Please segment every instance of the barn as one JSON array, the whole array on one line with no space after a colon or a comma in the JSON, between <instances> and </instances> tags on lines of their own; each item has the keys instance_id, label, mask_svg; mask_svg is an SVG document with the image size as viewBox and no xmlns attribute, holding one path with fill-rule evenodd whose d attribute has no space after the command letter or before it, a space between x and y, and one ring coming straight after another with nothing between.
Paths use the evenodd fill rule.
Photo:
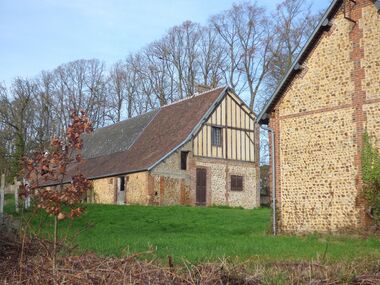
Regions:
<instances>
[{"instance_id":1,"label":"barn","mask_svg":"<svg viewBox=\"0 0 380 285\"><path fill-rule=\"evenodd\" d=\"M200 206L223 205L234 207L254 208L260 206L260 199L258 185L258 128L255 115L230 87L220 87L181 100L116 124L95 130L92 134L84 136L83 159L81 170L93 183L93 188L87 199L95 203L155 205L196 205Z\"/></svg>"},{"instance_id":2,"label":"barn","mask_svg":"<svg viewBox=\"0 0 380 285\"><path fill-rule=\"evenodd\" d=\"M380 147L380 1L360 0L334 0L304 48L279 86L258 117L259 125L269 125L271 140L272 159L271 168L275 200L275 215L277 230L290 233L344 231L366 228L368 223L366 202L363 198L362 163L361 156L363 145L363 134L367 132L373 145Z\"/></svg>"}]
</instances>

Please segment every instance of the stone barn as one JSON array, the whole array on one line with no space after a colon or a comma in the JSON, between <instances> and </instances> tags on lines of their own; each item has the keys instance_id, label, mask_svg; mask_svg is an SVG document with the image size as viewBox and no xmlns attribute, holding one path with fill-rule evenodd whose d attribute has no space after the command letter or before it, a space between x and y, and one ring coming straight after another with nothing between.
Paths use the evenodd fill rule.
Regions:
<instances>
[{"instance_id":1,"label":"stone barn","mask_svg":"<svg viewBox=\"0 0 380 285\"><path fill-rule=\"evenodd\" d=\"M133 118L97 130L92 134L84 136L83 160L81 169L84 174L93 181L93 190L88 199L94 203L158 205L225 205L235 207L253 208L259 206L260 200L258 186L258 143L257 126L254 114L236 94L229 87L222 87L198 94Z\"/></svg>"},{"instance_id":2,"label":"stone barn","mask_svg":"<svg viewBox=\"0 0 380 285\"><path fill-rule=\"evenodd\" d=\"M369 134L373 144L380 146L380 1L361 0L349 1L335 0L328 9L313 34L274 94L258 117L259 123L270 127L274 133L274 142L270 143L275 155L275 169L277 229L283 232L320 232L361 229L367 225L365 201L362 197L361 154L365 129Z\"/></svg>"}]
</instances>

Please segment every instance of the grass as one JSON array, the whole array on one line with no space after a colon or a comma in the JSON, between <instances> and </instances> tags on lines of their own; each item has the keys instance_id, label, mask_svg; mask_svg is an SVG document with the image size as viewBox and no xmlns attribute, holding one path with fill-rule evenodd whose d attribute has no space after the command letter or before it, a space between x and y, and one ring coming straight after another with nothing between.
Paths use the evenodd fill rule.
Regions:
<instances>
[{"instance_id":1,"label":"grass","mask_svg":"<svg viewBox=\"0 0 380 285\"><path fill-rule=\"evenodd\" d=\"M372 237L366 239L350 236L314 235L300 236L273 236L268 233L270 229L270 209L266 208L252 210L217 208L204 208L175 206L169 207L141 206L125 206L88 204L84 215L73 222L70 232L86 229L78 237L76 241L80 252L91 251L101 255L112 256L119 256L125 253L143 252L153 248L157 257L165 259L170 255L177 261L184 259L194 262L202 262L208 260L215 260L222 257L238 257L239 259L256 258L267 260L309 260L320 258L326 254L326 259L336 261L342 260L348 261L369 256L380 258L380 239ZM65 229L68 221L59 224L61 229ZM53 219L48 218L48 222Z\"/></svg>"},{"instance_id":2,"label":"grass","mask_svg":"<svg viewBox=\"0 0 380 285\"><path fill-rule=\"evenodd\" d=\"M5 194L5 198L4 211L5 213L12 214L12 215L16 213L15 208L15 198L14 194Z\"/></svg>"}]
</instances>

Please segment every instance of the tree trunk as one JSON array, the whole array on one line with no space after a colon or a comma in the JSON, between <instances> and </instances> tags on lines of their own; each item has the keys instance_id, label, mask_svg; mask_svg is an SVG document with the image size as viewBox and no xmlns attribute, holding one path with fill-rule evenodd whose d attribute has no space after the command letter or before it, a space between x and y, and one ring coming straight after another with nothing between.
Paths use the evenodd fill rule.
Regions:
<instances>
[{"instance_id":1,"label":"tree trunk","mask_svg":"<svg viewBox=\"0 0 380 285\"><path fill-rule=\"evenodd\" d=\"M58 218L55 214L54 219L54 231L53 248L53 255L52 257L53 275L56 276L56 265L57 247L57 243L58 225Z\"/></svg>"},{"instance_id":2,"label":"tree trunk","mask_svg":"<svg viewBox=\"0 0 380 285\"><path fill-rule=\"evenodd\" d=\"M16 177L14 177L14 185L15 193L14 191L15 195L15 209L16 213L19 213L19 185Z\"/></svg>"},{"instance_id":3,"label":"tree trunk","mask_svg":"<svg viewBox=\"0 0 380 285\"><path fill-rule=\"evenodd\" d=\"M4 196L5 186L5 174L2 174L1 176L0 193L0 218L3 218L4 200L4 198L5 194Z\"/></svg>"}]
</instances>

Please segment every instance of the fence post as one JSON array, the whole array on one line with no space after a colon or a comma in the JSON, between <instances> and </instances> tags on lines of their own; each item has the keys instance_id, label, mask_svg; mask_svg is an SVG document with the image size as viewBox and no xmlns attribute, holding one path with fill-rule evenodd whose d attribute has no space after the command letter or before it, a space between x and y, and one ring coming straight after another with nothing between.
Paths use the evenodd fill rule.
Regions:
<instances>
[{"instance_id":1,"label":"fence post","mask_svg":"<svg viewBox=\"0 0 380 285\"><path fill-rule=\"evenodd\" d=\"M29 209L30 207L30 202L31 204L30 199L31 201L29 190L29 185L28 181L24 178L22 179L23 183L22 185L24 188L25 195L24 206L25 209Z\"/></svg>"},{"instance_id":2,"label":"fence post","mask_svg":"<svg viewBox=\"0 0 380 285\"><path fill-rule=\"evenodd\" d=\"M19 190L17 178L15 176L14 180L15 194L15 207L16 213L19 213L19 194L18 192Z\"/></svg>"},{"instance_id":3,"label":"fence post","mask_svg":"<svg viewBox=\"0 0 380 285\"><path fill-rule=\"evenodd\" d=\"M4 200L5 194L4 196L5 186L5 174L1 174L0 192L0 218L3 219L4 207Z\"/></svg>"}]
</instances>

